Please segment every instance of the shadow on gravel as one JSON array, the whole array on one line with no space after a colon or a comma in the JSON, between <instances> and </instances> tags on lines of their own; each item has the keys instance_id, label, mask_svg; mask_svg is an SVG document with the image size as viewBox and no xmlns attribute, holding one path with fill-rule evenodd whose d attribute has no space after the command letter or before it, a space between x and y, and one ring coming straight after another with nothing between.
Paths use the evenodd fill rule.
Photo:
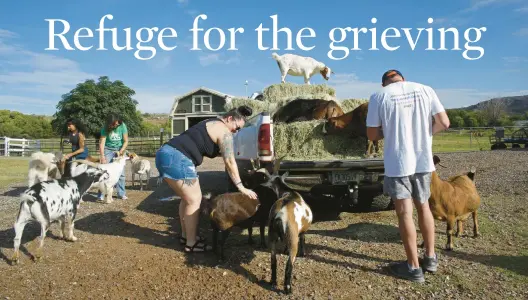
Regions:
<instances>
[{"instance_id":1,"label":"shadow on gravel","mask_svg":"<svg viewBox=\"0 0 528 300\"><path fill-rule=\"evenodd\" d=\"M443 251L443 255L463 260L470 262L475 262L492 267L496 267L516 273L524 276L528 276L528 256L514 256L492 255L481 255L471 254L463 252L457 251L456 249L452 251Z\"/></svg>"},{"instance_id":2,"label":"shadow on gravel","mask_svg":"<svg viewBox=\"0 0 528 300\"><path fill-rule=\"evenodd\" d=\"M347 228L335 230L310 230L309 234L318 234L322 236L353 240L370 243L400 243L401 239L400 240L399 230L397 227L390 225L370 223L361 223L350 224Z\"/></svg>"},{"instance_id":3,"label":"shadow on gravel","mask_svg":"<svg viewBox=\"0 0 528 300\"><path fill-rule=\"evenodd\" d=\"M27 189L27 187L25 186L20 186L16 187L10 187L9 190L5 191L1 196L13 197L17 197Z\"/></svg>"}]
</instances>

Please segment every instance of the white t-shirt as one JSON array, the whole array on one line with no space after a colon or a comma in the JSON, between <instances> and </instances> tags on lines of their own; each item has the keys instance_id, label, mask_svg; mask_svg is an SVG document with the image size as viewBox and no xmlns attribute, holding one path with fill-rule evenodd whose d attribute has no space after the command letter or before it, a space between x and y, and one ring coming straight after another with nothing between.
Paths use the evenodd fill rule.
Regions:
<instances>
[{"instance_id":1,"label":"white t-shirt","mask_svg":"<svg viewBox=\"0 0 528 300\"><path fill-rule=\"evenodd\" d=\"M367 119L367 127L382 127L384 138L384 154L385 176L392 177L408 176L416 173L431 172L435 170L432 155L432 126L433 116L445 110L433 89L428 86L413 82L403 81L390 84L370 96Z\"/></svg>"}]
</instances>

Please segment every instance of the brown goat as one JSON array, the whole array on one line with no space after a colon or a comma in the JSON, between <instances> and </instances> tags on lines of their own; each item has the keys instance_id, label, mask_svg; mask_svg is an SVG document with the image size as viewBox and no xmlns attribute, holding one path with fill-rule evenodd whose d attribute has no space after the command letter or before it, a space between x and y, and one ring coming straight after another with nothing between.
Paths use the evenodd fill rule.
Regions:
<instances>
[{"instance_id":1,"label":"brown goat","mask_svg":"<svg viewBox=\"0 0 528 300\"><path fill-rule=\"evenodd\" d=\"M342 135L349 136L353 138L364 137L368 141L366 155L370 157L379 151L379 141L372 141L368 140L366 131L367 131L366 121L368 110L368 102L358 106L358 107L351 111L340 116L329 118L327 122L324 124L323 133L333 135Z\"/></svg>"},{"instance_id":2,"label":"brown goat","mask_svg":"<svg viewBox=\"0 0 528 300\"><path fill-rule=\"evenodd\" d=\"M457 228L456 237L459 237L463 232L463 223L471 214L474 222L473 233L474 237L479 236L477 213L481 200L476 188L474 181L476 170L473 166L469 173L450 177L446 180L442 180L435 170L432 174L431 185L431 195L429 199L429 206L435 219L443 221L447 223L447 241L446 250L453 250L453 239L452 239L455 223L457 223ZM433 159L435 165L440 165L440 158L434 154Z\"/></svg>"},{"instance_id":3,"label":"brown goat","mask_svg":"<svg viewBox=\"0 0 528 300\"><path fill-rule=\"evenodd\" d=\"M298 99L287 102L288 103L281 107L273 114L273 123L289 123L323 119L327 119L330 117L341 116L343 112L339 105L334 100L312 99Z\"/></svg>"},{"instance_id":4,"label":"brown goat","mask_svg":"<svg viewBox=\"0 0 528 300\"><path fill-rule=\"evenodd\" d=\"M330 101L319 103L314 109L312 118L315 120L327 119L327 120L331 118L338 117L344 114L343 110L341 108L335 101L331 100Z\"/></svg>"}]
</instances>

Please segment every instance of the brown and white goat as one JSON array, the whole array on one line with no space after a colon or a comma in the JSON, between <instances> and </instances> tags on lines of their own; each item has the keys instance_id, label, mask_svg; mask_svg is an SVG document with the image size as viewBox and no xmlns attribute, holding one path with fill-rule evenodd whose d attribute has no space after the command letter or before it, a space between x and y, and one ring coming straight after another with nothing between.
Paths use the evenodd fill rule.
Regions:
<instances>
[{"instance_id":1,"label":"brown and white goat","mask_svg":"<svg viewBox=\"0 0 528 300\"><path fill-rule=\"evenodd\" d=\"M225 242L230 233L232 227L236 227L248 229L248 244L253 244L252 235L252 229L256 222L260 225L260 229L261 247L266 247L265 238L265 228L270 210L273 204L278 198L274 190L268 186L271 176L266 169L257 167L253 163L253 170L250 170L245 186L253 190L257 195L259 199L251 199L245 195L239 192L225 193L214 197L210 194L204 195L203 198L202 212L210 218L213 235L213 251L217 253L218 234L221 233L219 260L225 260L224 251Z\"/></svg>"},{"instance_id":2,"label":"brown and white goat","mask_svg":"<svg viewBox=\"0 0 528 300\"><path fill-rule=\"evenodd\" d=\"M288 294L292 293L292 279L293 265L297 256L304 257L305 253L305 234L309 228L313 219L313 215L309 206L300 194L287 186L283 180L288 174L287 172L280 176L277 175L271 178L271 186L276 189L280 199L275 202L270 211L268 222L268 240L271 251L271 282L272 288L277 288L277 244L280 240L286 244L286 250L289 255L286 266L284 284L284 291Z\"/></svg>"},{"instance_id":3,"label":"brown and white goat","mask_svg":"<svg viewBox=\"0 0 528 300\"><path fill-rule=\"evenodd\" d=\"M431 185L431 195L429 199L429 206L435 219L443 221L447 223L447 228L446 232L447 238L446 250L453 250L453 233L456 222L457 228L456 237L459 237L463 232L463 222L466 221L471 213L474 225L473 230L474 237L479 236L477 213L481 200L476 188L474 181L476 170L474 166L468 173L451 177L446 180L442 180L435 170L432 174ZM433 159L435 165L440 165L440 158L434 154Z\"/></svg>"}]
</instances>

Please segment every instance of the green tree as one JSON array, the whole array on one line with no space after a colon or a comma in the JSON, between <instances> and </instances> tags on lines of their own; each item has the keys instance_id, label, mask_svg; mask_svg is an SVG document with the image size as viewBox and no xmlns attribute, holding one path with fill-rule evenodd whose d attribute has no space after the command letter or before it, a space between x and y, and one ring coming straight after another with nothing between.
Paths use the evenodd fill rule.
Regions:
<instances>
[{"instance_id":1,"label":"green tree","mask_svg":"<svg viewBox=\"0 0 528 300\"><path fill-rule=\"evenodd\" d=\"M452 119L450 119L451 121L451 127L457 128L464 127L464 119L460 116L456 116Z\"/></svg>"},{"instance_id":2,"label":"green tree","mask_svg":"<svg viewBox=\"0 0 528 300\"><path fill-rule=\"evenodd\" d=\"M29 115L23 114L19 112L6 110L0 110L0 136L5 136L13 138L26 138L30 139L49 138L54 136L52 128L49 120L42 116Z\"/></svg>"},{"instance_id":3,"label":"green tree","mask_svg":"<svg viewBox=\"0 0 528 300\"><path fill-rule=\"evenodd\" d=\"M131 97L136 94L134 90L126 86L123 82L118 80L112 81L106 76L100 76L97 82L90 80L80 83L72 90L68 93L63 95L61 100L57 105L57 110L51 123L53 128L58 134L65 135L67 130L65 123L68 118L76 118L82 121L86 126L90 135L98 134L104 125L107 114L114 113L120 115L127 126L130 136L139 135L141 128L142 118L140 112L136 110L138 102Z\"/></svg>"}]
</instances>

